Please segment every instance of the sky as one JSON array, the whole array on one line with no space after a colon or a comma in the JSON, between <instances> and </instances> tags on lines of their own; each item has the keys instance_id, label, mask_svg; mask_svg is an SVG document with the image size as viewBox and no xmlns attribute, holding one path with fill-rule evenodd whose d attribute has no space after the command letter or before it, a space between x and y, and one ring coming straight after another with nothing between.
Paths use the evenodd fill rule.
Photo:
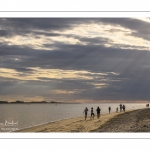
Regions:
<instances>
[{"instance_id":1,"label":"sky","mask_svg":"<svg viewBox=\"0 0 150 150\"><path fill-rule=\"evenodd\" d=\"M19 100L28 102L29 101L51 101L77 103L88 103L111 102L149 102L150 98L150 18L0 18L0 101L14 101Z\"/></svg>"}]
</instances>

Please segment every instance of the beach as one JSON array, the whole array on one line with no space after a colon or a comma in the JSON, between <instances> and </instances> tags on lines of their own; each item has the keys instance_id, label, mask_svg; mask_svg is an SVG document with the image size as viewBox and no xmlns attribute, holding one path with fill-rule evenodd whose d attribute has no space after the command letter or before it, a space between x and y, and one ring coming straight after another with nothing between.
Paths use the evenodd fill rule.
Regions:
<instances>
[{"instance_id":1,"label":"beach","mask_svg":"<svg viewBox=\"0 0 150 150\"><path fill-rule=\"evenodd\" d=\"M145 109L129 110L125 112L115 112L108 114L110 113L105 114L101 114L99 119L98 120L96 115L94 118L95 119L90 119L90 117L89 115L85 121L84 116L82 117L67 119L62 120L45 124L44 125L40 125L16 131L17 132L65 132L63 133L68 132L149 132L150 130L150 109L146 108Z\"/></svg>"},{"instance_id":2,"label":"beach","mask_svg":"<svg viewBox=\"0 0 150 150\"><path fill-rule=\"evenodd\" d=\"M111 119L100 127L99 129L93 130L93 132L150 132L150 109L148 108L144 108L146 109L140 109L132 111L127 112L123 114L118 115Z\"/></svg>"}]
</instances>

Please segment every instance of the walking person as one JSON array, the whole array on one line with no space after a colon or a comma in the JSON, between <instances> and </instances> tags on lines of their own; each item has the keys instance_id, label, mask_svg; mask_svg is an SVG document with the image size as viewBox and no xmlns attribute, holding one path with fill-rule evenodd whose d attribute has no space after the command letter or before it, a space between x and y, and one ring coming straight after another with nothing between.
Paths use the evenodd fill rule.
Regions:
<instances>
[{"instance_id":1,"label":"walking person","mask_svg":"<svg viewBox=\"0 0 150 150\"><path fill-rule=\"evenodd\" d=\"M82 112L85 113L85 121L87 117L88 109L89 108L85 107L85 110Z\"/></svg>"},{"instance_id":2,"label":"walking person","mask_svg":"<svg viewBox=\"0 0 150 150\"><path fill-rule=\"evenodd\" d=\"M116 112L118 112L118 106L116 109Z\"/></svg>"},{"instance_id":3,"label":"walking person","mask_svg":"<svg viewBox=\"0 0 150 150\"><path fill-rule=\"evenodd\" d=\"M100 113L101 109L100 110L99 105L96 110L97 112L97 119L101 118L100 117Z\"/></svg>"},{"instance_id":4,"label":"walking person","mask_svg":"<svg viewBox=\"0 0 150 150\"><path fill-rule=\"evenodd\" d=\"M146 104L146 108L149 108L149 104Z\"/></svg>"},{"instance_id":5,"label":"walking person","mask_svg":"<svg viewBox=\"0 0 150 150\"><path fill-rule=\"evenodd\" d=\"M91 115L90 119L94 119L94 115L93 106L91 109Z\"/></svg>"},{"instance_id":6,"label":"walking person","mask_svg":"<svg viewBox=\"0 0 150 150\"><path fill-rule=\"evenodd\" d=\"M111 107L107 108L109 109L109 114L111 110Z\"/></svg>"},{"instance_id":7,"label":"walking person","mask_svg":"<svg viewBox=\"0 0 150 150\"><path fill-rule=\"evenodd\" d=\"M122 112L122 104L118 105L120 106L120 112Z\"/></svg>"},{"instance_id":8,"label":"walking person","mask_svg":"<svg viewBox=\"0 0 150 150\"><path fill-rule=\"evenodd\" d=\"M123 105L123 110L125 113L125 105Z\"/></svg>"}]
</instances>

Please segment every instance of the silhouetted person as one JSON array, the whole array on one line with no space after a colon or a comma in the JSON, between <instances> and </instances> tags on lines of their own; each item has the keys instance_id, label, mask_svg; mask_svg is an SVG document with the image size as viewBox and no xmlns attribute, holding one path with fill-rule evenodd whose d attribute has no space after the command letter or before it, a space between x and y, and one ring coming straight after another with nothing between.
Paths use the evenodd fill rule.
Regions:
<instances>
[{"instance_id":1,"label":"silhouetted person","mask_svg":"<svg viewBox=\"0 0 150 150\"><path fill-rule=\"evenodd\" d=\"M125 105L123 105L123 110L125 113Z\"/></svg>"},{"instance_id":2,"label":"silhouetted person","mask_svg":"<svg viewBox=\"0 0 150 150\"><path fill-rule=\"evenodd\" d=\"M122 110L122 104L118 105L120 106L120 113Z\"/></svg>"},{"instance_id":3,"label":"silhouetted person","mask_svg":"<svg viewBox=\"0 0 150 150\"><path fill-rule=\"evenodd\" d=\"M88 109L89 108L85 107L85 110L82 112L85 113L85 121L87 117Z\"/></svg>"},{"instance_id":4,"label":"silhouetted person","mask_svg":"<svg viewBox=\"0 0 150 150\"><path fill-rule=\"evenodd\" d=\"M116 109L116 112L118 112L118 106Z\"/></svg>"},{"instance_id":5,"label":"silhouetted person","mask_svg":"<svg viewBox=\"0 0 150 150\"><path fill-rule=\"evenodd\" d=\"M146 108L149 108L149 104L146 104Z\"/></svg>"},{"instance_id":6,"label":"silhouetted person","mask_svg":"<svg viewBox=\"0 0 150 150\"><path fill-rule=\"evenodd\" d=\"M93 106L91 109L91 120L93 118L94 120L94 115Z\"/></svg>"},{"instance_id":7,"label":"silhouetted person","mask_svg":"<svg viewBox=\"0 0 150 150\"><path fill-rule=\"evenodd\" d=\"M100 112L101 110L98 106L96 110L97 112L97 117L99 120L100 116Z\"/></svg>"},{"instance_id":8,"label":"silhouetted person","mask_svg":"<svg viewBox=\"0 0 150 150\"><path fill-rule=\"evenodd\" d=\"M111 110L111 107L107 108L109 109L109 114Z\"/></svg>"}]
</instances>

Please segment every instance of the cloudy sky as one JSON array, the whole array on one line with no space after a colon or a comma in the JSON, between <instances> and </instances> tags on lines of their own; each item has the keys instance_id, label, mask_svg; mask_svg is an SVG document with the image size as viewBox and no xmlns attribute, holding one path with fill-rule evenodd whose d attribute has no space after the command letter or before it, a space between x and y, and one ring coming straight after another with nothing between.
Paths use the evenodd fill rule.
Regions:
<instances>
[{"instance_id":1,"label":"cloudy sky","mask_svg":"<svg viewBox=\"0 0 150 150\"><path fill-rule=\"evenodd\" d=\"M85 103L94 102L145 102L150 100L150 18L44 18L0 18L0 100L13 101L19 100L26 101L44 101L77 102Z\"/></svg>"}]
</instances>

